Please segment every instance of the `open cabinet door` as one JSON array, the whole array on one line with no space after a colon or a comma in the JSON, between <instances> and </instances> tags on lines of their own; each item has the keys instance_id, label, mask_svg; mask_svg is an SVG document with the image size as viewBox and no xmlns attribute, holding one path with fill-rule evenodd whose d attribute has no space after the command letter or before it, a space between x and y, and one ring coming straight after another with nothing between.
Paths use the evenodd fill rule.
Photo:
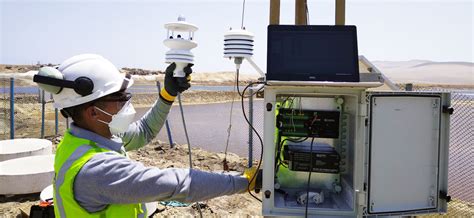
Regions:
<instances>
[{"instance_id":1,"label":"open cabinet door","mask_svg":"<svg viewBox=\"0 0 474 218\"><path fill-rule=\"evenodd\" d=\"M403 214L418 213L422 211L437 209L439 196L439 163L441 112L442 114L441 94L377 93L372 93L368 95L370 100L369 111L369 122L368 179L367 213L372 214Z\"/></svg>"}]
</instances>

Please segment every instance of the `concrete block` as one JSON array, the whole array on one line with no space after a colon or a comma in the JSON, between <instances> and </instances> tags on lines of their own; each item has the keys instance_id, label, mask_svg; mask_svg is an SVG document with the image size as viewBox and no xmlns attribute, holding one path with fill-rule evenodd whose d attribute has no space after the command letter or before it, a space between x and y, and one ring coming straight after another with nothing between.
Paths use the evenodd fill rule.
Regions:
<instances>
[{"instance_id":1,"label":"concrete block","mask_svg":"<svg viewBox=\"0 0 474 218\"><path fill-rule=\"evenodd\" d=\"M12 195L19 194L38 193L51 184L54 176L54 155L44 155L25 157L8 160L0 162L0 195Z\"/></svg>"},{"instance_id":2,"label":"concrete block","mask_svg":"<svg viewBox=\"0 0 474 218\"><path fill-rule=\"evenodd\" d=\"M48 155L52 153L52 142L48 140L44 139L28 138L23 139L3 140L0 141L0 161L4 161L12 159L30 156L41 155Z\"/></svg>"}]
</instances>

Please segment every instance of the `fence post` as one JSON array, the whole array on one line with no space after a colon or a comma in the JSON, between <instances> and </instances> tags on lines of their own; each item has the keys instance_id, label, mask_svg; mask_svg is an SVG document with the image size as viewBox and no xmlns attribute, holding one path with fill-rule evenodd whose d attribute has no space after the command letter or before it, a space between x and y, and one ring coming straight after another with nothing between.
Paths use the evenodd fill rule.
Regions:
<instances>
[{"instance_id":1,"label":"fence post","mask_svg":"<svg viewBox=\"0 0 474 218\"><path fill-rule=\"evenodd\" d=\"M44 138L44 130L45 124L44 126L45 120L45 91L43 90L41 90L41 103L42 107L41 118L41 137L39 138Z\"/></svg>"},{"instance_id":2,"label":"fence post","mask_svg":"<svg viewBox=\"0 0 474 218\"><path fill-rule=\"evenodd\" d=\"M41 103L41 89L40 88L36 89L38 90L38 103Z\"/></svg>"},{"instance_id":3,"label":"fence post","mask_svg":"<svg viewBox=\"0 0 474 218\"><path fill-rule=\"evenodd\" d=\"M10 79L10 139L14 139L15 132L14 117L14 79L12 76Z\"/></svg>"},{"instance_id":4,"label":"fence post","mask_svg":"<svg viewBox=\"0 0 474 218\"><path fill-rule=\"evenodd\" d=\"M59 109L55 108L55 136L59 135L58 134L58 126L59 122L58 117L58 110Z\"/></svg>"},{"instance_id":5,"label":"fence post","mask_svg":"<svg viewBox=\"0 0 474 218\"><path fill-rule=\"evenodd\" d=\"M173 138L172 140L172 135L169 124L168 119L166 119L165 121L166 131L167 129L167 134L169 139L170 147L172 148L174 147ZM161 89L161 85L159 81L156 81L157 86L158 90L158 94L159 93Z\"/></svg>"},{"instance_id":6,"label":"fence post","mask_svg":"<svg viewBox=\"0 0 474 218\"><path fill-rule=\"evenodd\" d=\"M58 117L59 110L56 108L54 108L55 112L54 110L55 114L55 134L53 135L57 136L58 135L59 127L58 129L59 123L59 115ZM53 102L54 102L53 94L51 93L50 92L50 96L48 101Z\"/></svg>"},{"instance_id":7,"label":"fence post","mask_svg":"<svg viewBox=\"0 0 474 218\"><path fill-rule=\"evenodd\" d=\"M248 167L252 167L253 163L253 133L252 126L254 125L253 122L253 88L252 86L249 90L249 107L249 121L251 125L250 127L249 125L249 139L248 144L249 142L249 149L248 147L249 152L248 156Z\"/></svg>"}]
</instances>

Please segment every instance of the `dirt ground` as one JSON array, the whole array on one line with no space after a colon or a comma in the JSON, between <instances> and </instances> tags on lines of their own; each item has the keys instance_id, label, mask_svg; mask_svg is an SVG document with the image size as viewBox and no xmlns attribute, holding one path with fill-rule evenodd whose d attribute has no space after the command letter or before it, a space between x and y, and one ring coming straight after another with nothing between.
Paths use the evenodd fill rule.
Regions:
<instances>
[{"instance_id":1,"label":"dirt ground","mask_svg":"<svg viewBox=\"0 0 474 218\"><path fill-rule=\"evenodd\" d=\"M145 147L136 151L129 152L130 158L140 162L147 166L152 166L160 168L189 168L188 149L186 145L176 145L171 149L169 144L156 140ZM202 212L204 217L237 216L257 216L261 214L261 204L247 193L229 196L225 196L202 202L200 202ZM0 217L21 217L21 210L29 215L29 210L31 206L39 202L39 193L35 194L12 196L0 196ZM224 153L211 153L198 148L192 148L193 168L207 171L222 172L223 168L222 162L224 157ZM177 207L165 206L158 204L159 211L153 217L170 216L199 216L196 207L191 205L186 207ZM231 171L235 171L242 172L249 161L229 152L227 158L229 165ZM54 142L58 142L58 139L53 139Z\"/></svg>"}]
</instances>

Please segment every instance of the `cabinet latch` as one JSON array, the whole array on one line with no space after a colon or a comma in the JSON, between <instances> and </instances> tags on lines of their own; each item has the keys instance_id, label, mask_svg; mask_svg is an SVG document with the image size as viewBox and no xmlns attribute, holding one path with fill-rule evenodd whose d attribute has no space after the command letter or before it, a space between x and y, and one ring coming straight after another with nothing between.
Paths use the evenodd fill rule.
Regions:
<instances>
[{"instance_id":1,"label":"cabinet latch","mask_svg":"<svg viewBox=\"0 0 474 218\"><path fill-rule=\"evenodd\" d=\"M454 111L454 108L447 106L443 106L442 112L444 113L448 113L448 114L452 115Z\"/></svg>"},{"instance_id":2,"label":"cabinet latch","mask_svg":"<svg viewBox=\"0 0 474 218\"><path fill-rule=\"evenodd\" d=\"M266 109L267 111L271 111L273 106L271 103L267 103L266 105Z\"/></svg>"},{"instance_id":3,"label":"cabinet latch","mask_svg":"<svg viewBox=\"0 0 474 218\"><path fill-rule=\"evenodd\" d=\"M439 196L440 199L443 199L447 201L445 202L450 202L451 200L451 196L447 195L448 194L444 191L440 191Z\"/></svg>"}]
</instances>

